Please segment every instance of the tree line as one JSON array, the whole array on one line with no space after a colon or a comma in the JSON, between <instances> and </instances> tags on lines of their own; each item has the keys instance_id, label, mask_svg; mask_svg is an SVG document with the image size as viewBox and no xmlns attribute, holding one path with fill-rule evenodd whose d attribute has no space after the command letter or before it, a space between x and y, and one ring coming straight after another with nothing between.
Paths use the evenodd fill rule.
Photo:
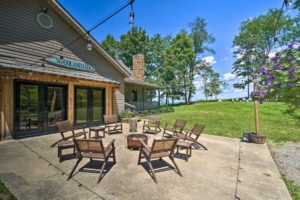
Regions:
<instances>
[{"instance_id":1,"label":"tree line","mask_svg":"<svg viewBox=\"0 0 300 200\"><path fill-rule=\"evenodd\" d=\"M161 88L161 96L167 105L172 104L176 101L183 101L186 103L190 103L197 89L194 83L195 79L200 79L203 86L201 87L203 94L206 98L217 96L222 93L222 87L226 84L220 78L220 74L212 68L212 63L207 62L203 57L215 53L211 46L215 39L212 34L208 33L205 19L198 17L188 24L188 30L183 29L174 36L170 35L163 36L160 34L149 36L146 31L140 27L133 26L131 30L124 34L118 40L109 34L101 43L104 49L114 58L121 61L130 68L132 67L132 55L140 53L145 54L145 77L146 81L158 84Z\"/></svg>"}]
</instances>

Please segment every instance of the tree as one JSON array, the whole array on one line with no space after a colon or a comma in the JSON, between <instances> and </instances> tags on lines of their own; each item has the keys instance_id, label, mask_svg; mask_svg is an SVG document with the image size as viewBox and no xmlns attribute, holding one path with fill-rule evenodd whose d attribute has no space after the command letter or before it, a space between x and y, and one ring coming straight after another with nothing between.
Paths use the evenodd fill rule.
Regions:
<instances>
[{"instance_id":1,"label":"tree","mask_svg":"<svg viewBox=\"0 0 300 200\"><path fill-rule=\"evenodd\" d=\"M189 68L189 75L188 73L189 78L189 82L193 82L196 74L201 70L201 66L203 65L202 60L204 53L208 52L213 53L215 53L213 49L208 46L215 41L215 39L212 35L208 33L206 29L207 25L205 19L198 17L188 24L191 31L190 36L193 46L193 56L192 61ZM194 85L190 85L189 89L188 90L188 94L187 101L190 102L192 97L195 92L196 87L195 89Z\"/></svg>"},{"instance_id":2,"label":"tree","mask_svg":"<svg viewBox=\"0 0 300 200\"><path fill-rule=\"evenodd\" d=\"M203 65L202 64L201 69L202 70L198 71L198 74L202 80L203 84L203 93L205 97L206 102L207 101L209 96L210 96L211 92L211 88L209 84L211 78L213 73L214 73L214 72L211 66L206 63L208 65Z\"/></svg>"},{"instance_id":3,"label":"tree","mask_svg":"<svg viewBox=\"0 0 300 200\"><path fill-rule=\"evenodd\" d=\"M211 98L214 94L215 95L215 99L217 99L217 96L222 93L222 86L226 85L225 84L225 82L220 80L220 74L217 72L213 72L211 76L210 82L209 85L211 92L210 91L211 95L210 94Z\"/></svg>"},{"instance_id":4,"label":"tree","mask_svg":"<svg viewBox=\"0 0 300 200\"><path fill-rule=\"evenodd\" d=\"M113 58L118 59L119 55L119 44L112 35L108 34L105 38L101 43L102 46Z\"/></svg>"},{"instance_id":5,"label":"tree","mask_svg":"<svg viewBox=\"0 0 300 200\"><path fill-rule=\"evenodd\" d=\"M178 34L176 36L171 42L171 43L166 50L165 55L165 66L172 69L173 78L170 86L172 86L171 91L172 99L181 99L177 97L183 96L185 103L189 102L188 101L188 92L191 87L193 87L193 82L191 82L189 75L189 70L194 53L193 52L193 47L192 42L186 31L183 30Z\"/></svg>"},{"instance_id":6,"label":"tree","mask_svg":"<svg viewBox=\"0 0 300 200\"><path fill-rule=\"evenodd\" d=\"M123 62L125 65L131 68L132 66L132 56L136 54L141 53L145 55L145 67L147 68L148 63L149 63L148 59L149 59L148 55L149 43L149 37L144 29L143 29L139 27L133 26L132 29L125 34L121 35L120 41L119 44L119 57Z\"/></svg>"},{"instance_id":7,"label":"tree","mask_svg":"<svg viewBox=\"0 0 300 200\"><path fill-rule=\"evenodd\" d=\"M245 86L250 84L252 81L250 77L258 74L259 67L269 61L270 57L270 53L275 52L282 44L286 43L288 39L287 36L291 29L292 21L286 15L281 15L281 11L277 9L270 9L267 13L259 16L252 19L248 19L241 23L238 36L237 34L234 39L233 43L234 53L236 60L233 66L233 72L236 76L246 80L243 82L235 84L235 87L241 88L245 88Z\"/></svg>"}]
</instances>

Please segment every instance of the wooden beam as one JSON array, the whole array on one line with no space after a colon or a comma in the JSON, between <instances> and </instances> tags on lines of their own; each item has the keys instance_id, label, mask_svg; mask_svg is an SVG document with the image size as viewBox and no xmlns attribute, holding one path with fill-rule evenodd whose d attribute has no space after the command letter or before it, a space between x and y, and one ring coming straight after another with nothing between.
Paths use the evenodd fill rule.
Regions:
<instances>
[{"instance_id":1,"label":"wooden beam","mask_svg":"<svg viewBox=\"0 0 300 200\"><path fill-rule=\"evenodd\" d=\"M106 115L112 115L113 113L113 108L112 110L113 106L112 103L113 99L112 98L113 94L112 96L113 92L113 87L109 86L107 86L105 90L106 92L105 91L106 95L105 93L106 96L105 105L106 103L105 107L105 111Z\"/></svg>"},{"instance_id":2,"label":"wooden beam","mask_svg":"<svg viewBox=\"0 0 300 200\"><path fill-rule=\"evenodd\" d=\"M72 125L74 122L74 111L75 113L74 106L75 102L74 101L75 99L74 94L75 96L74 92L75 88L74 90L74 82L70 82L68 83L68 87L67 104L67 118L71 123Z\"/></svg>"}]
</instances>

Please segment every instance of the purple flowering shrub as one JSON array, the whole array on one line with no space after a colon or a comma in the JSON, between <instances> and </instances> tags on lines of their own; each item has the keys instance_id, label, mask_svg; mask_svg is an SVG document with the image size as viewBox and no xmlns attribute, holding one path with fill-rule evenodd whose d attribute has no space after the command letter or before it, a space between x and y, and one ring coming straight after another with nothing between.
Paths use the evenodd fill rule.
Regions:
<instances>
[{"instance_id":1,"label":"purple flowering shrub","mask_svg":"<svg viewBox=\"0 0 300 200\"><path fill-rule=\"evenodd\" d=\"M300 86L300 45L293 42L288 45L288 47L284 50L275 54L275 57L272 58L270 63L261 67L259 75L259 84L257 84L256 91L252 93L252 97L262 103L267 94L277 94L282 92L285 93L293 92L292 93L299 91L299 89L295 91L294 87L299 88ZM297 96L295 97L295 101L298 101L300 105L299 94L293 94Z\"/></svg>"}]
</instances>

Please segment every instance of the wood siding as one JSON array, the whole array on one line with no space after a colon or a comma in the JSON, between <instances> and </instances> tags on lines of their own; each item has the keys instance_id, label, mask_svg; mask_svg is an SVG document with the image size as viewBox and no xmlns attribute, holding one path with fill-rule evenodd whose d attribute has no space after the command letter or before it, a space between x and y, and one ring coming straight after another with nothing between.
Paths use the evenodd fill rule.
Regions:
<instances>
[{"instance_id":1,"label":"wood siding","mask_svg":"<svg viewBox=\"0 0 300 200\"><path fill-rule=\"evenodd\" d=\"M79 33L60 16L46 1L36 0L1 0L0 5L0 58L5 56L13 58L16 63L25 65L36 64L40 65L42 64L39 60L47 56L79 36ZM59 53L53 56L58 56L63 55L66 59L71 59L91 65L96 67L96 72L106 78L119 82L120 86L113 94L113 108L114 112L121 112L124 108L124 75L114 66L100 53L95 48L91 51L86 51L86 39L80 39ZM43 6L49 8L47 14L53 19L53 27L49 30L41 27L36 21L36 14L40 13ZM58 68L56 66L46 64L46 67Z\"/></svg>"},{"instance_id":2,"label":"wood siding","mask_svg":"<svg viewBox=\"0 0 300 200\"><path fill-rule=\"evenodd\" d=\"M7 57L14 60L16 64L28 66L33 64L38 65L42 65L40 60L50 55L56 50L69 43L80 35L62 16L46 1L42 0L1 0L0 5L0 59ZM71 87L75 85L81 85L104 86L107 92L110 96L106 98L106 111L109 113L118 113L124 109L124 75L104 56L95 48L91 51L87 51L86 46L86 39L81 38L60 52L51 56L64 56L64 58L74 60L88 64L96 67L96 73L110 80L119 82L121 85L110 84L94 81L81 79L77 79L38 73L36 77L35 75L21 78L21 79L63 83ZM1 121L1 135L9 134L13 125L13 81L10 77L9 79L2 79L0 90L1 104L1 113L0 117ZM53 27L50 29L43 29L36 21L36 15L41 12L41 7L48 7L47 14L53 19ZM75 99L68 98L68 110L72 110L73 104L70 103ZM59 68L56 66L52 65L45 63L46 68ZM74 113L68 113L68 118L74 118ZM68 89L68 96L75 92ZM90 72L81 72L88 74Z\"/></svg>"}]
</instances>

